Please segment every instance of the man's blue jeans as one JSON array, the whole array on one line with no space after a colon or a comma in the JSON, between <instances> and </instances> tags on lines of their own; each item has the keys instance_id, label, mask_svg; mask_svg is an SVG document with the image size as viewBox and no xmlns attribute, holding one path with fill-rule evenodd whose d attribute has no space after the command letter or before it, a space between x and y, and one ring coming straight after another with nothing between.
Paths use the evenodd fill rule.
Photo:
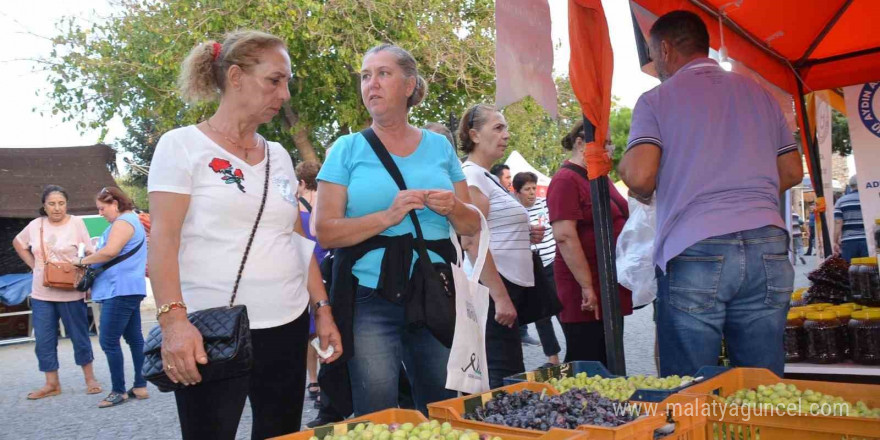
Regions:
<instances>
[{"instance_id":1,"label":"man's blue jeans","mask_svg":"<svg viewBox=\"0 0 880 440\"><path fill-rule=\"evenodd\" d=\"M869 252L866 239L856 239L854 240L845 240L841 242L841 257L849 263L854 258L858 258L867 257Z\"/></svg>"},{"instance_id":2,"label":"man's blue jeans","mask_svg":"<svg viewBox=\"0 0 880 440\"><path fill-rule=\"evenodd\" d=\"M130 349L133 361L134 373L133 387L137 388L146 387L146 382L142 370L144 359L144 341L141 324L140 305L145 296L139 295L128 295L115 297L102 301L101 322L99 340L102 349L106 355L111 375L112 391L123 394L126 390L125 385L124 359L119 338L124 338Z\"/></svg>"},{"instance_id":3,"label":"man's blue jeans","mask_svg":"<svg viewBox=\"0 0 880 440\"><path fill-rule=\"evenodd\" d=\"M402 361L412 386L413 399L416 409L427 415L427 404L455 397L456 393L445 388L446 378L446 368L450 352L425 327L412 331L406 328L404 306L392 303L379 296L375 289L358 286L355 298L355 310L353 326L354 338L354 357L348 361L355 417L389 408L398 408L399 371Z\"/></svg>"},{"instance_id":4,"label":"man's blue jeans","mask_svg":"<svg viewBox=\"0 0 880 440\"><path fill-rule=\"evenodd\" d=\"M701 240L668 262L666 275L658 269L657 325L661 375L691 375L702 366L717 364L723 335L727 343L731 363L736 366L768 368L781 377L784 369L783 334L793 286L794 270L788 258L788 233L774 225Z\"/></svg>"},{"instance_id":5,"label":"man's blue jeans","mask_svg":"<svg viewBox=\"0 0 880 440\"><path fill-rule=\"evenodd\" d=\"M73 345L75 363L81 367L89 364L94 360L89 331L89 327L87 315L88 311L85 302L81 300L66 302L44 301L31 298L32 320L36 342L35 351L38 359L39 371L44 372L53 372L59 369L57 350L58 335L60 318L64 326L66 333L70 338Z\"/></svg>"}]
</instances>

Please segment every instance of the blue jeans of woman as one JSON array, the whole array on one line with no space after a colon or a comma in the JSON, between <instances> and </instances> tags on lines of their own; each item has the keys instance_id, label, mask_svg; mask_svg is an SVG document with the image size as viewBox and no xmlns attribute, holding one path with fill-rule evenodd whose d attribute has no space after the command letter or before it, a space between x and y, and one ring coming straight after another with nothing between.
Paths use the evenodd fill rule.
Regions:
<instances>
[{"instance_id":1,"label":"blue jeans of woman","mask_svg":"<svg viewBox=\"0 0 880 440\"><path fill-rule=\"evenodd\" d=\"M124 359L119 338L124 338L131 351L134 370L134 378L133 387L138 388L147 386L142 371L144 360L144 341L141 324L140 305L144 297L140 295L127 295L115 297L102 301L101 320L99 340L102 349L106 355L111 375L112 391L123 394L126 390L125 385Z\"/></svg>"},{"instance_id":2,"label":"blue jeans of woman","mask_svg":"<svg viewBox=\"0 0 880 440\"><path fill-rule=\"evenodd\" d=\"M456 396L455 392L446 389L446 367L450 352L424 327L414 330L406 328L404 306L392 303L382 298L375 289L359 286L355 295L355 306L353 327L354 337L354 357L348 361L355 417L385 409L398 407L399 372L402 361L412 386L412 396L416 409L427 415L427 404Z\"/></svg>"},{"instance_id":3,"label":"blue jeans of woman","mask_svg":"<svg viewBox=\"0 0 880 440\"><path fill-rule=\"evenodd\" d=\"M59 317L63 323L66 333L73 343L75 363L80 366L89 365L94 359L88 328L87 307L83 300L66 302L44 301L31 298L32 319L36 343L35 350L38 361L39 370L43 372L53 372L59 369L57 349L59 326Z\"/></svg>"},{"instance_id":4,"label":"blue jeans of woman","mask_svg":"<svg viewBox=\"0 0 880 440\"><path fill-rule=\"evenodd\" d=\"M784 369L783 336L795 272L788 258L788 233L775 225L708 238L694 244L669 262L665 275L658 268L657 325L661 375L691 375L703 365L716 365L720 354L722 334L727 342L730 360L734 366L768 368L781 377Z\"/></svg>"}]
</instances>

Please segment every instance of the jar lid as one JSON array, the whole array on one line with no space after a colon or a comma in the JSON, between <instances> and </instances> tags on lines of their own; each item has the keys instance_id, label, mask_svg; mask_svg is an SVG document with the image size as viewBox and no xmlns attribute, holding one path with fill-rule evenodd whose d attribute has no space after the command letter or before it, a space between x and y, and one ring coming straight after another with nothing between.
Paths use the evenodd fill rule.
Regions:
<instances>
[{"instance_id":1,"label":"jar lid","mask_svg":"<svg viewBox=\"0 0 880 440\"><path fill-rule=\"evenodd\" d=\"M817 311L825 310L823 309L834 306L834 304L830 303L814 303L812 304L807 305Z\"/></svg>"},{"instance_id":2,"label":"jar lid","mask_svg":"<svg viewBox=\"0 0 880 440\"><path fill-rule=\"evenodd\" d=\"M852 313L852 319L863 320L869 319L874 320L880 320L880 310L862 310L860 311L856 311Z\"/></svg>"},{"instance_id":3,"label":"jar lid","mask_svg":"<svg viewBox=\"0 0 880 440\"><path fill-rule=\"evenodd\" d=\"M790 299L791 298L792 301L798 301L802 300L803 296L803 292L799 290L792 292Z\"/></svg>"},{"instance_id":4,"label":"jar lid","mask_svg":"<svg viewBox=\"0 0 880 440\"><path fill-rule=\"evenodd\" d=\"M863 263L861 264L872 266L876 266L878 265L878 261L877 257L866 257L868 258L863 258Z\"/></svg>"},{"instance_id":5,"label":"jar lid","mask_svg":"<svg viewBox=\"0 0 880 440\"><path fill-rule=\"evenodd\" d=\"M858 310L862 309L862 306L860 304L849 302L850 303L845 303L838 305L848 307L854 310Z\"/></svg>"},{"instance_id":6,"label":"jar lid","mask_svg":"<svg viewBox=\"0 0 880 440\"><path fill-rule=\"evenodd\" d=\"M832 311L836 313L838 318L850 318L850 317L853 312L853 310L847 307L841 307L837 306L839 307L835 307L824 310L827 311Z\"/></svg>"},{"instance_id":7,"label":"jar lid","mask_svg":"<svg viewBox=\"0 0 880 440\"><path fill-rule=\"evenodd\" d=\"M787 315L787 320L793 320L800 319L804 317L804 312L802 311L798 311L790 310Z\"/></svg>"},{"instance_id":8,"label":"jar lid","mask_svg":"<svg viewBox=\"0 0 880 440\"><path fill-rule=\"evenodd\" d=\"M863 262L864 258L858 257L860 258L852 258L850 262L851 267L857 265L865 264Z\"/></svg>"},{"instance_id":9,"label":"jar lid","mask_svg":"<svg viewBox=\"0 0 880 440\"><path fill-rule=\"evenodd\" d=\"M822 320L820 321L829 320L837 320L837 314L833 311L813 311L806 314L807 320Z\"/></svg>"}]
</instances>

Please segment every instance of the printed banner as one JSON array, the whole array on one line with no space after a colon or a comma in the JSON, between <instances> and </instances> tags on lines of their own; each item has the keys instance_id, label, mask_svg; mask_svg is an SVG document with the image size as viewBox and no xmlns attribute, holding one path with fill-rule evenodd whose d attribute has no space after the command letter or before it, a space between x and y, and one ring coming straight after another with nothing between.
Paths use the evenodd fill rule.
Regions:
<instances>
[{"instance_id":1,"label":"printed banner","mask_svg":"<svg viewBox=\"0 0 880 440\"><path fill-rule=\"evenodd\" d=\"M496 0L496 104L500 107L504 107L520 100L527 96L531 96L554 118L558 116L557 103L557 93L552 75L553 61L553 52L550 11L547 0Z\"/></svg>"},{"instance_id":2,"label":"printed banner","mask_svg":"<svg viewBox=\"0 0 880 440\"><path fill-rule=\"evenodd\" d=\"M816 99L816 125L820 165L825 199L827 208L823 220L828 226L829 234L832 243L834 243L833 195L832 174L832 134L831 136L832 124L831 108L828 103L821 99ZM821 231L817 228L816 233L821 235ZM807 218L803 220L807 221L810 213L806 213Z\"/></svg>"},{"instance_id":3,"label":"printed banner","mask_svg":"<svg viewBox=\"0 0 880 440\"><path fill-rule=\"evenodd\" d=\"M856 166L862 214L868 239L869 253L873 255L876 251L873 236L875 219L880 219L880 81L847 87L844 91L852 148Z\"/></svg>"}]
</instances>

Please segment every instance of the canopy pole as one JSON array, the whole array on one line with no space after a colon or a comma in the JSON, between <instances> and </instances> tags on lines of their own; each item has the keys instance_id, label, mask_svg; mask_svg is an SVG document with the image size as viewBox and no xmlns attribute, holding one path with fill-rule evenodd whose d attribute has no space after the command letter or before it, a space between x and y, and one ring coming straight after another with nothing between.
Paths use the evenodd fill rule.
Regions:
<instances>
[{"instance_id":1,"label":"canopy pole","mask_svg":"<svg viewBox=\"0 0 880 440\"><path fill-rule=\"evenodd\" d=\"M609 176L602 176L598 178L590 180L593 219L600 287L599 295L601 303L607 363L607 367L612 374L619 375L626 375L626 369L623 345L623 324L616 272L615 244L613 234L613 227L610 204ZM595 128L588 119L584 116L584 126L585 142L589 143L595 140L594 132Z\"/></svg>"},{"instance_id":2,"label":"canopy pole","mask_svg":"<svg viewBox=\"0 0 880 440\"><path fill-rule=\"evenodd\" d=\"M801 118L803 133L802 139L807 144L803 147L809 151L808 155L811 165L811 178L817 198L824 198L824 188L822 178L818 147L817 142L814 142L814 136L810 128L804 94L803 83L796 77L798 92L796 98L801 111ZM829 232L827 222L820 222L824 254L826 258L832 254L832 250ZM830 204L826 199L826 209L833 209L833 195Z\"/></svg>"}]
</instances>

